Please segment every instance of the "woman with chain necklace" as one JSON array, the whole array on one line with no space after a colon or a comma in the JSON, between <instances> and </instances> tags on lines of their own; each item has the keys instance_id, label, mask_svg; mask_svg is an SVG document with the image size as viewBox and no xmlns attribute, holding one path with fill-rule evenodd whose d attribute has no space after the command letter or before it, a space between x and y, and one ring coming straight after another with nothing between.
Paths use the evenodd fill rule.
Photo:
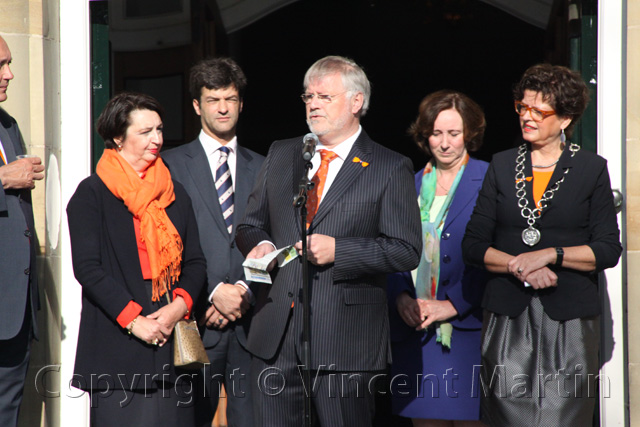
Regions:
<instances>
[{"instance_id":1,"label":"woman with chain necklace","mask_svg":"<svg viewBox=\"0 0 640 427\"><path fill-rule=\"evenodd\" d=\"M482 347L481 388L483 420L491 426L521 425L532 426L586 426L592 424L598 385L600 331L599 318L601 311L598 289L598 273L617 264L622 250L606 160L569 141L572 129L586 108L588 101L588 89L578 74L565 67L543 64L530 67L514 89L515 109L519 117L523 140L521 146L495 155L490 165L462 244L466 263L489 270L492 275L487 284L483 300L485 310Z\"/></svg>"},{"instance_id":2,"label":"woman with chain necklace","mask_svg":"<svg viewBox=\"0 0 640 427\"><path fill-rule=\"evenodd\" d=\"M461 93L442 90L429 95L421 102L418 116L410 131L417 145L431 158L424 169L418 172L415 180L422 221L423 250L418 270L391 275L388 282L393 360L392 378L406 379L407 383L392 380L393 412L412 419L414 426L463 427L480 426L479 398L472 396L472 386L479 380L473 366L480 364L480 351L482 316L480 305L486 274L480 269L466 269L462 260L461 241L489 164L469 157L469 153L479 149L484 135L485 121L482 109L473 101Z\"/></svg>"}]
</instances>

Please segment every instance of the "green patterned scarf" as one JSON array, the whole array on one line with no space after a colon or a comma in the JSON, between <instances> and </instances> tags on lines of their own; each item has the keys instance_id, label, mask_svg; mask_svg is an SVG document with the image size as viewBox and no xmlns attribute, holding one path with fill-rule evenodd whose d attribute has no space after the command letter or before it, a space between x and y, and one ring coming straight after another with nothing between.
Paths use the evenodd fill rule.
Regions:
<instances>
[{"instance_id":1,"label":"green patterned scarf","mask_svg":"<svg viewBox=\"0 0 640 427\"><path fill-rule=\"evenodd\" d=\"M431 161L426 165L422 179L419 201L422 225L423 249L417 272L416 286L416 297L425 300L436 300L439 281L440 245L441 232L447 213L455 194L457 187L464 172L469 157L467 154L450 188L445 201L435 218L430 218L430 211L435 197L437 182L437 178L435 162ZM447 322L440 322L436 325L437 341L447 348L451 348L451 341L452 325Z\"/></svg>"}]
</instances>

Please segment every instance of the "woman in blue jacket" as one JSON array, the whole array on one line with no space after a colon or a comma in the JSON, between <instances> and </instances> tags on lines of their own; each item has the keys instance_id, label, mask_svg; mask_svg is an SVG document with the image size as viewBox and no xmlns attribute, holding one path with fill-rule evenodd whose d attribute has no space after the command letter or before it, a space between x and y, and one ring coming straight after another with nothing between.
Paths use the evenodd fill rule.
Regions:
<instances>
[{"instance_id":1,"label":"woman in blue jacket","mask_svg":"<svg viewBox=\"0 0 640 427\"><path fill-rule=\"evenodd\" d=\"M420 104L418 117L409 130L418 145L431 158L424 169L418 172L415 179L422 222L423 250L418 270L388 276L393 359L391 388L394 413L413 419L413 426L454 425L479 425L479 398L472 387L477 386L477 373L473 368L480 363L482 315L479 306L484 286L484 274L479 270L465 267L461 251L461 242L487 168L487 163L470 157L469 153L477 150L481 145L485 128L485 119L481 108L467 96L453 91L439 91L427 96Z\"/></svg>"}]
</instances>

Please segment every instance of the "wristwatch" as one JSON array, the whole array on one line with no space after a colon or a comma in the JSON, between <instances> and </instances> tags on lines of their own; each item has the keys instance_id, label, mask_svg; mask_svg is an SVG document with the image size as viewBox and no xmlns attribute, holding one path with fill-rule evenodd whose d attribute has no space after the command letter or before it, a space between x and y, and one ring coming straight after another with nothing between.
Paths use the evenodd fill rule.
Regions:
<instances>
[{"instance_id":1,"label":"wristwatch","mask_svg":"<svg viewBox=\"0 0 640 427\"><path fill-rule=\"evenodd\" d=\"M556 260L555 265L557 266L561 266L563 262L564 252L563 248L559 247L557 247L555 248L557 257Z\"/></svg>"}]
</instances>

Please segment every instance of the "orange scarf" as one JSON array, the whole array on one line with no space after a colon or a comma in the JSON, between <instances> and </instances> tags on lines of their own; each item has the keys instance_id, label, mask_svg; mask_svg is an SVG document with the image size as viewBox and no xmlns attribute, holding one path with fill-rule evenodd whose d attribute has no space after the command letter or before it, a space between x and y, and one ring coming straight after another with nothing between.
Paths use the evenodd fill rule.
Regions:
<instances>
[{"instance_id":1,"label":"orange scarf","mask_svg":"<svg viewBox=\"0 0 640 427\"><path fill-rule=\"evenodd\" d=\"M106 149L96 167L96 172L107 187L118 199L122 200L132 214L141 220L141 241L146 245L150 263L153 287L152 301L156 301L170 289L180 276L183 245L179 234L166 213L165 208L175 200L174 188L170 172L159 157L148 167L143 178L139 177L129 163L113 149Z\"/></svg>"}]
</instances>

